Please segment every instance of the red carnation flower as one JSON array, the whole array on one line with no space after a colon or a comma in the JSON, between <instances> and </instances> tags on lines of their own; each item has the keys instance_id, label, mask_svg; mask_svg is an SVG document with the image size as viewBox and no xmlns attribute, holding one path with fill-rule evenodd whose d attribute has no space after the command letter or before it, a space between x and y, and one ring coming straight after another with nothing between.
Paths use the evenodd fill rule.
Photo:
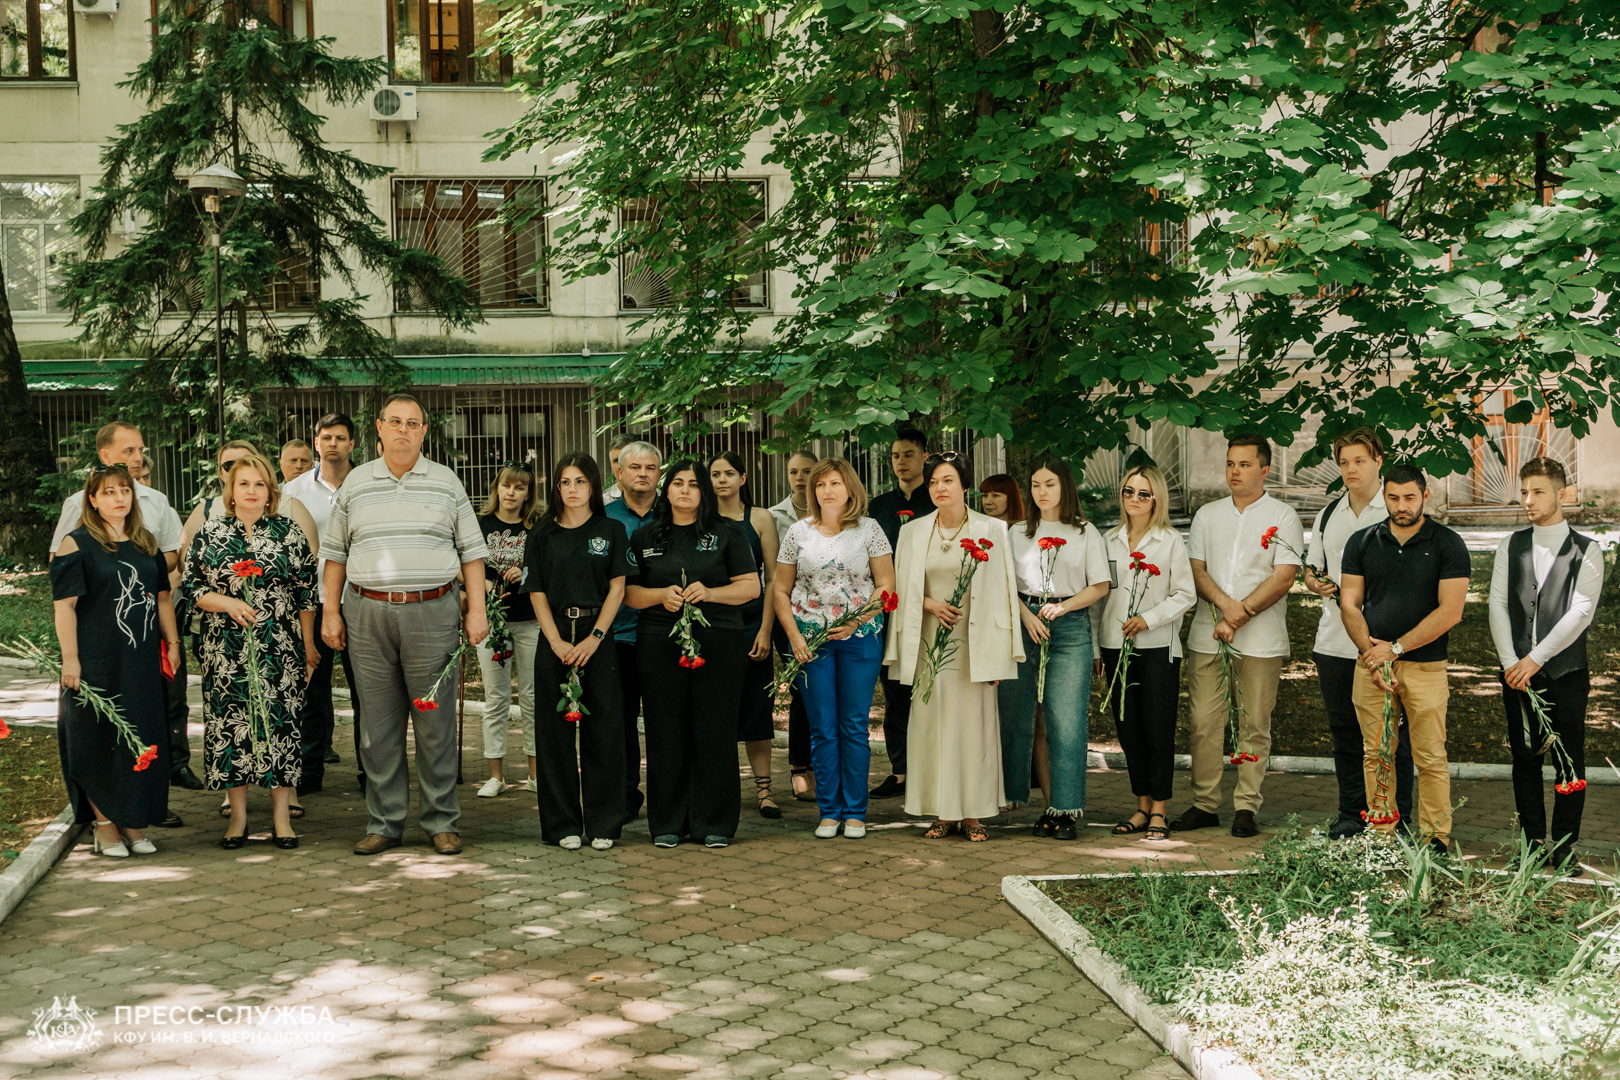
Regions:
<instances>
[{"instance_id":1,"label":"red carnation flower","mask_svg":"<svg viewBox=\"0 0 1620 1080\"><path fill-rule=\"evenodd\" d=\"M899 603L899 599L896 593L885 590L882 594L882 609L883 613L890 613L897 609Z\"/></svg>"},{"instance_id":2,"label":"red carnation flower","mask_svg":"<svg viewBox=\"0 0 1620 1080\"><path fill-rule=\"evenodd\" d=\"M232 566L233 573L239 577L257 577L263 575L263 569L252 559L235 562Z\"/></svg>"},{"instance_id":3,"label":"red carnation flower","mask_svg":"<svg viewBox=\"0 0 1620 1080\"><path fill-rule=\"evenodd\" d=\"M423 698L418 698L413 701L414 706L420 711L433 711L437 709L437 705L434 701Z\"/></svg>"},{"instance_id":4,"label":"red carnation flower","mask_svg":"<svg viewBox=\"0 0 1620 1080\"><path fill-rule=\"evenodd\" d=\"M907 510L901 510L897 514L903 524L907 522L915 516L914 512Z\"/></svg>"},{"instance_id":5,"label":"red carnation flower","mask_svg":"<svg viewBox=\"0 0 1620 1080\"><path fill-rule=\"evenodd\" d=\"M974 560L983 563L988 562L989 556L984 550L975 549L970 554Z\"/></svg>"},{"instance_id":6,"label":"red carnation flower","mask_svg":"<svg viewBox=\"0 0 1620 1080\"><path fill-rule=\"evenodd\" d=\"M1141 552L1131 552L1130 557L1134 560L1145 560L1145 554Z\"/></svg>"},{"instance_id":7,"label":"red carnation flower","mask_svg":"<svg viewBox=\"0 0 1620 1080\"><path fill-rule=\"evenodd\" d=\"M692 658L690 666L694 669L701 668L706 662L701 656Z\"/></svg>"},{"instance_id":8,"label":"red carnation flower","mask_svg":"<svg viewBox=\"0 0 1620 1080\"><path fill-rule=\"evenodd\" d=\"M564 714L565 721L572 722L577 722L581 719L583 714L577 711L571 711Z\"/></svg>"},{"instance_id":9,"label":"red carnation flower","mask_svg":"<svg viewBox=\"0 0 1620 1080\"><path fill-rule=\"evenodd\" d=\"M691 667L691 659L683 654L683 655L678 658L678 665L684 668Z\"/></svg>"},{"instance_id":10,"label":"red carnation flower","mask_svg":"<svg viewBox=\"0 0 1620 1080\"><path fill-rule=\"evenodd\" d=\"M1144 563L1143 568L1152 576L1161 576L1161 571L1156 565L1152 564Z\"/></svg>"},{"instance_id":11,"label":"red carnation flower","mask_svg":"<svg viewBox=\"0 0 1620 1080\"><path fill-rule=\"evenodd\" d=\"M157 757L159 748L155 745L149 745L141 754L137 759L134 765L134 771L145 771Z\"/></svg>"},{"instance_id":12,"label":"red carnation flower","mask_svg":"<svg viewBox=\"0 0 1620 1080\"><path fill-rule=\"evenodd\" d=\"M994 546L990 540L981 538L977 543L985 550L990 550Z\"/></svg>"},{"instance_id":13,"label":"red carnation flower","mask_svg":"<svg viewBox=\"0 0 1620 1080\"><path fill-rule=\"evenodd\" d=\"M1576 779L1560 784L1555 784L1555 791L1559 794L1571 794L1576 793L1585 789L1587 785L1587 781L1583 779Z\"/></svg>"},{"instance_id":14,"label":"red carnation flower","mask_svg":"<svg viewBox=\"0 0 1620 1080\"><path fill-rule=\"evenodd\" d=\"M1050 546L1053 548L1060 548L1066 545L1067 541L1065 539L1057 537L1048 538L1050 541Z\"/></svg>"},{"instance_id":15,"label":"red carnation flower","mask_svg":"<svg viewBox=\"0 0 1620 1080\"><path fill-rule=\"evenodd\" d=\"M1038 540L1037 545L1040 550L1050 550L1053 546L1053 538L1047 537L1043 537Z\"/></svg>"},{"instance_id":16,"label":"red carnation flower","mask_svg":"<svg viewBox=\"0 0 1620 1080\"><path fill-rule=\"evenodd\" d=\"M2 718L0 720L0 739L7 738L11 733L9 727Z\"/></svg>"},{"instance_id":17,"label":"red carnation flower","mask_svg":"<svg viewBox=\"0 0 1620 1080\"><path fill-rule=\"evenodd\" d=\"M1279 531L1279 527L1273 525L1263 534L1261 543L1263 549L1269 549L1269 545L1276 536Z\"/></svg>"},{"instance_id":18,"label":"red carnation flower","mask_svg":"<svg viewBox=\"0 0 1620 1080\"><path fill-rule=\"evenodd\" d=\"M959 546L964 549L971 551L977 549L977 543L971 538L964 537L959 542Z\"/></svg>"}]
</instances>

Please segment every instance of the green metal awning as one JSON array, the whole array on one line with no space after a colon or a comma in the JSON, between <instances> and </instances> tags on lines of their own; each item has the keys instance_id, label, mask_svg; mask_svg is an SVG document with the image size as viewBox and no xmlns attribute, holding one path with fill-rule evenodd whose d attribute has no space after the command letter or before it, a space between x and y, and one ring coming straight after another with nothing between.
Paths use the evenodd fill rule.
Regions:
<instances>
[{"instance_id":1,"label":"green metal awning","mask_svg":"<svg viewBox=\"0 0 1620 1080\"><path fill-rule=\"evenodd\" d=\"M599 378L622 353L594 354L588 357L574 354L512 355L478 354L398 357L410 372L414 383L420 386L443 386L509 384L533 385L588 384ZM112 390L121 373L137 365L137 360L121 358L59 360L23 360L25 380L30 391ZM359 370L340 366L335 375L340 385L366 385L370 380Z\"/></svg>"}]
</instances>

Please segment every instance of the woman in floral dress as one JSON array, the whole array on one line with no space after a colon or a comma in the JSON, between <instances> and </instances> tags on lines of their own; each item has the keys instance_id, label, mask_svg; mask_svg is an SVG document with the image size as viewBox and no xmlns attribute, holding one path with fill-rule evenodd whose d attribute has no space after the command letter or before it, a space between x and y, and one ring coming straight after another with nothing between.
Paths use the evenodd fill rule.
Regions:
<instances>
[{"instance_id":1,"label":"woman in floral dress","mask_svg":"<svg viewBox=\"0 0 1620 1080\"><path fill-rule=\"evenodd\" d=\"M212 789L226 789L232 811L222 846L231 851L243 846L247 832L246 785L252 783L271 789L274 844L284 849L298 846L289 818L289 801L301 772L299 712L308 678L320 661L313 630L316 605L316 559L310 539L296 522L277 513L279 494L271 465L256 453L234 462L225 483L226 515L205 523L188 548L181 594L202 613L205 784Z\"/></svg>"}]
</instances>

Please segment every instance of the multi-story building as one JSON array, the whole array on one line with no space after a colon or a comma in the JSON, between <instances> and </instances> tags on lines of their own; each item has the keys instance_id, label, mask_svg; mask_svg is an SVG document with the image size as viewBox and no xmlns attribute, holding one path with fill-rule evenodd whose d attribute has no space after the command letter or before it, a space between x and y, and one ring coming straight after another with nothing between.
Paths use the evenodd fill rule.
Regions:
<instances>
[{"instance_id":1,"label":"multi-story building","mask_svg":"<svg viewBox=\"0 0 1620 1080\"><path fill-rule=\"evenodd\" d=\"M602 459L624 412L591 405L589 383L627 344L632 323L671 301L666 282L628 257L610 274L568 283L545 269L545 219L519 229L488 225L512 199L545 202L552 149L497 163L481 160L490 133L518 119L523 99L504 90L503 61L478 55L498 14L495 3L469 0L267 0L266 12L294 32L334 37L340 55L387 56L391 74L378 99L352 108L327 108L326 140L394 171L367 189L373 208L399 239L435 252L474 285L487 319L469 334L446 338L432 315L379 281L361 283L373 324L395 340L428 406L450 414L448 451L477 499L497 461L533 458L543 470L563 451L586 448ZM50 287L57 267L74 252L66 221L100 177L99 153L118 126L135 120L143 106L118 87L150 49L152 0L0 0L0 259L31 388L53 435L96 415L120 361L83 355ZM1501 506L1514 500L1513 462L1547 448L1573 465L1583 503L1620 500L1620 433L1606 416L1582 447L1542 423L1492 427L1507 465L1480 439L1473 472L1449 480L1445 491L1453 508ZM1218 434L1158 426L1141 439L1170 474L1184 508L1223 491ZM761 314L760 332L793 310L793 279L778 269L742 281L731 301ZM287 388L273 395L291 438L327 409L353 407L354 389ZM734 181L754 185L766 216L789 194L781 168L762 164L764 142ZM1328 470L1295 472L1285 451L1273 471L1277 485L1304 506L1319 499ZM709 440L753 455L770 430L770 419L756 412L755 422ZM758 499L782 497L780 464L764 459L754 477ZM1123 455L1105 453L1087 464L1089 483L1114 484ZM288 289L274 301L284 318L297 319L310 293ZM1003 460L999 444L983 439L976 448L982 475ZM182 499L189 493L174 460L160 460L160 473ZM1155 229L1147 243L1185 246L1188 231ZM862 456L871 477L886 486L883 454ZM657 206L627 205L625 220L658 214ZM1509 402L1487 399L1486 412L1498 416ZM855 447L821 446L857 456Z\"/></svg>"}]
</instances>

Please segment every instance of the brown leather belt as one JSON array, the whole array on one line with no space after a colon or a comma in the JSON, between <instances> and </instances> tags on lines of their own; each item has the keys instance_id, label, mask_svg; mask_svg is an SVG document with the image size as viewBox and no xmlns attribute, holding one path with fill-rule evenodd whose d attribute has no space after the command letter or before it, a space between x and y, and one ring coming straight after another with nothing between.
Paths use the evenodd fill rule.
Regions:
<instances>
[{"instance_id":1,"label":"brown leather belt","mask_svg":"<svg viewBox=\"0 0 1620 1080\"><path fill-rule=\"evenodd\" d=\"M420 591L378 591L362 588L352 582L348 583L350 589L365 598L395 604L402 604L436 599L449 593L455 585L453 581L435 589Z\"/></svg>"}]
</instances>

